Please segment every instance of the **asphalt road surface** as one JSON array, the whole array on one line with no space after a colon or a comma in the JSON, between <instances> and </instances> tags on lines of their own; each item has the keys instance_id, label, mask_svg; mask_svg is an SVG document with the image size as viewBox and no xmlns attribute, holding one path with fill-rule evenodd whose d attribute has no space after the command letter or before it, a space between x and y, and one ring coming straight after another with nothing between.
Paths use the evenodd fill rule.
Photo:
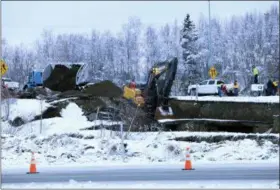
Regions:
<instances>
[{"instance_id":1,"label":"asphalt road surface","mask_svg":"<svg viewBox=\"0 0 280 190\"><path fill-rule=\"evenodd\" d=\"M172 167L158 167L140 168L142 167L134 168L120 168L102 169L87 168L85 169L81 168L77 170L69 168L65 168L60 170L48 170L46 171L42 170L37 174L26 174L26 171L8 172L2 173L2 183L16 183L45 182L43 183L52 182L69 182L69 180L73 180L81 182L91 181L94 182L110 182L117 181L115 182L130 181L169 181L184 180L188 181L203 180L227 181L234 180L279 180L279 165L249 165L243 164L245 165L225 165L221 167L198 167L193 170L185 171L180 166Z\"/></svg>"}]
</instances>

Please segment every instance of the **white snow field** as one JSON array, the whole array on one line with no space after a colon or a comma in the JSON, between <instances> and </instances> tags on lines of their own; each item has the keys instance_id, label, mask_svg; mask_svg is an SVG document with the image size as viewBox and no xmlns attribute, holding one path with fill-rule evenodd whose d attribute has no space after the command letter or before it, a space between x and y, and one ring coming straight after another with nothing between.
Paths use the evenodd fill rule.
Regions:
<instances>
[{"instance_id":1,"label":"white snow field","mask_svg":"<svg viewBox=\"0 0 280 190\"><path fill-rule=\"evenodd\" d=\"M2 184L2 188L21 189L43 189L58 188L56 189L83 188L98 189L102 188L104 189L108 188L118 189L127 188L140 189L138 188L161 189L193 189L215 188L227 189L234 186L234 189L244 189L242 188L251 189L279 189L279 181L272 181L268 180L260 181L235 181L233 180L229 182L225 182L221 181L217 182L215 181L211 182L207 181L197 181L193 182L181 181L153 181L145 182L147 181L139 182L107 182L97 183L89 181L87 182L78 182L70 179L68 183L36 183L14 184Z\"/></svg>"},{"instance_id":2,"label":"white snow field","mask_svg":"<svg viewBox=\"0 0 280 190\"><path fill-rule=\"evenodd\" d=\"M279 136L275 134L266 139L267 135L263 134L220 133L192 132L138 132L125 133L125 138L124 142L127 143L127 152L124 153L121 147L120 131L100 130L80 130L104 122L100 121L91 122L87 121L80 108L74 103L70 103L61 113L62 117L44 119L42 132L40 135L40 121L35 121L27 123L19 127L12 127L7 121L1 123L2 131L2 169L24 167L28 167L31 159L31 151L34 151L38 167L47 166L75 166L73 165L81 166L91 164L101 165L122 164L131 164L182 163L185 159L185 150L188 145L191 149L191 155L194 162L268 162L279 162L279 148L278 143L268 138L273 138L279 141ZM30 120L38 114L39 100L23 100L17 100L15 105L11 105L14 111L9 117L23 116ZM189 137L190 139L186 141L177 141L173 139L177 137ZM246 138L255 134L259 139ZM220 141L212 140L221 137L225 139ZM27 105L32 103L32 107Z\"/></svg>"},{"instance_id":3,"label":"white snow field","mask_svg":"<svg viewBox=\"0 0 280 190\"><path fill-rule=\"evenodd\" d=\"M253 97L245 96L231 97L223 96L225 97L211 96L203 96L201 97L197 97L197 100L200 101L212 101L231 102L245 102L264 103L279 103L280 99L280 97L278 96L265 96ZM196 100L196 96L172 96L170 97L176 99L181 100Z\"/></svg>"}]
</instances>

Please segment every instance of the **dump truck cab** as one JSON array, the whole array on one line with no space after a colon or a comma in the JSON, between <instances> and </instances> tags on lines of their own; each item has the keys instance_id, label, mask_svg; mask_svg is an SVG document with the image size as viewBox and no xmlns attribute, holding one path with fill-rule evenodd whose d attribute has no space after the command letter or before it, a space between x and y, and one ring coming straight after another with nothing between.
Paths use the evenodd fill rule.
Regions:
<instances>
[{"instance_id":1,"label":"dump truck cab","mask_svg":"<svg viewBox=\"0 0 280 190\"><path fill-rule=\"evenodd\" d=\"M34 88L38 86L42 86L43 84L42 71L38 70L34 70L30 72L27 79L27 83L25 84L23 89L25 90L26 89Z\"/></svg>"}]
</instances>

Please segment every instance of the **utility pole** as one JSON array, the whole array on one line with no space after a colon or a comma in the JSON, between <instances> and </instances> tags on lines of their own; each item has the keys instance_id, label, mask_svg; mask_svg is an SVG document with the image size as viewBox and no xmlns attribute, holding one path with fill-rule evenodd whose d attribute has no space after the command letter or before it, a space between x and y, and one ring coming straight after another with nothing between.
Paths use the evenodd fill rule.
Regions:
<instances>
[{"instance_id":1,"label":"utility pole","mask_svg":"<svg viewBox=\"0 0 280 190\"><path fill-rule=\"evenodd\" d=\"M211 20L210 5L210 0L208 0L208 4L209 20L209 24L208 39L208 48L209 52L208 61L206 68L206 78L208 78L207 75L208 75L209 67L211 64L211 52L212 54L211 47Z\"/></svg>"}]
</instances>

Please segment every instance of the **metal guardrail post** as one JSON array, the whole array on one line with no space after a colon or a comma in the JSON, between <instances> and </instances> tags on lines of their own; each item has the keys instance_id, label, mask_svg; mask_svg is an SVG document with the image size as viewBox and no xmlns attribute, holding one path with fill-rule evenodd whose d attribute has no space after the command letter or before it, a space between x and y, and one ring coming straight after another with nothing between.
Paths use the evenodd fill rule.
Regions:
<instances>
[{"instance_id":1,"label":"metal guardrail post","mask_svg":"<svg viewBox=\"0 0 280 190\"><path fill-rule=\"evenodd\" d=\"M121 122L120 126L121 140L122 154L122 158L124 162L125 147L124 149L124 140L123 129L123 125Z\"/></svg>"},{"instance_id":2,"label":"metal guardrail post","mask_svg":"<svg viewBox=\"0 0 280 190\"><path fill-rule=\"evenodd\" d=\"M196 84L196 101L198 101L198 84Z\"/></svg>"}]
</instances>

